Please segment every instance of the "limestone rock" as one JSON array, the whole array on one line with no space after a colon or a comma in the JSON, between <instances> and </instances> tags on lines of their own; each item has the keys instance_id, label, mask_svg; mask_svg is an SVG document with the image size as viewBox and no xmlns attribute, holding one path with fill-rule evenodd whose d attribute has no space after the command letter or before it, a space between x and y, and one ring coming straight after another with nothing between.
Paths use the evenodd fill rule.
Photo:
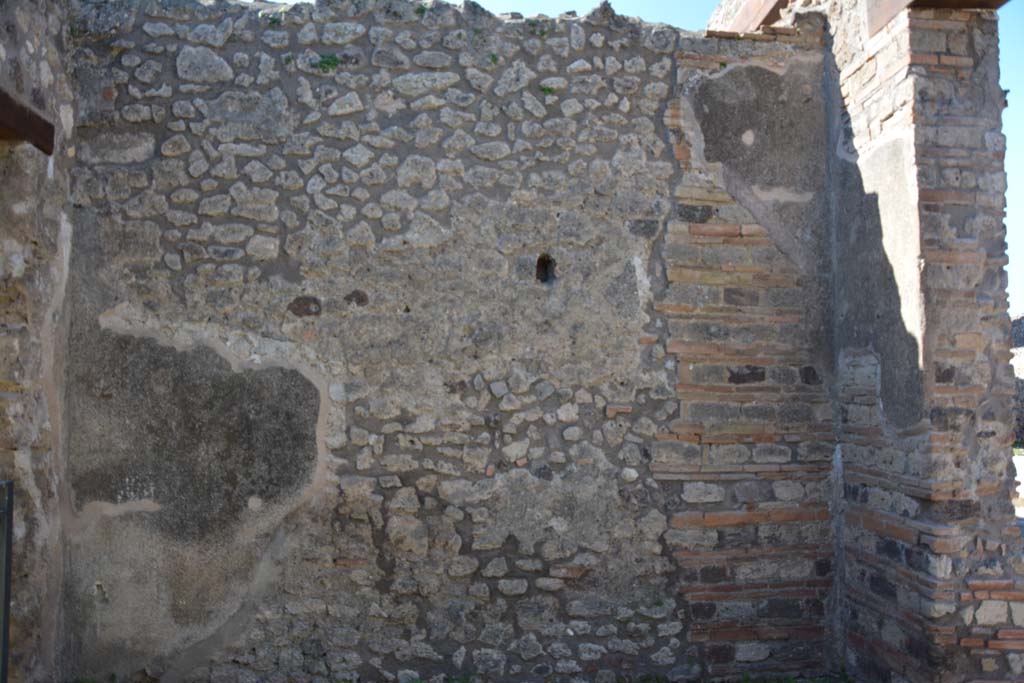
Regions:
<instances>
[{"instance_id":1,"label":"limestone rock","mask_svg":"<svg viewBox=\"0 0 1024 683\"><path fill-rule=\"evenodd\" d=\"M429 549L429 538L427 528L421 521L414 517L402 515L389 516L386 527L386 534L389 542L399 554L417 556L425 556Z\"/></svg>"},{"instance_id":2,"label":"limestone rock","mask_svg":"<svg viewBox=\"0 0 1024 683\"><path fill-rule=\"evenodd\" d=\"M203 46L195 46L189 45L183 47L179 52L176 63L178 77L185 81L200 83L215 83L231 81L234 77L234 72L228 63L210 48Z\"/></svg>"},{"instance_id":3,"label":"limestone rock","mask_svg":"<svg viewBox=\"0 0 1024 683\"><path fill-rule=\"evenodd\" d=\"M82 145L80 156L84 162L100 164L107 163L125 164L142 162L152 158L155 151L155 138L149 133L103 133Z\"/></svg>"},{"instance_id":4,"label":"limestone rock","mask_svg":"<svg viewBox=\"0 0 1024 683\"><path fill-rule=\"evenodd\" d=\"M328 110L328 115L333 116L343 116L353 114L364 110L364 106L358 94L354 92L349 92L332 102Z\"/></svg>"},{"instance_id":5,"label":"limestone rock","mask_svg":"<svg viewBox=\"0 0 1024 683\"><path fill-rule=\"evenodd\" d=\"M436 167L434 161L427 157L419 155L411 155L402 162L397 171L397 179L399 187L405 188L415 186L419 186L425 189L429 189L433 187L436 181Z\"/></svg>"},{"instance_id":6,"label":"limestone rock","mask_svg":"<svg viewBox=\"0 0 1024 683\"><path fill-rule=\"evenodd\" d=\"M321 30L321 40L324 44L339 46L346 45L356 40L364 35L367 30L365 26L361 24L350 22L342 22L338 23L329 23L324 25Z\"/></svg>"},{"instance_id":7,"label":"limestone rock","mask_svg":"<svg viewBox=\"0 0 1024 683\"><path fill-rule=\"evenodd\" d=\"M451 72L438 72L436 73L414 73L404 74L396 78L392 82L393 87L402 95L408 97L419 97L430 92L441 91L459 82L459 75Z\"/></svg>"},{"instance_id":8,"label":"limestone rock","mask_svg":"<svg viewBox=\"0 0 1024 683\"><path fill-rule=\"evenodd\" d=\"M517 92L526 87L537 75L535 72L528 68L523 61L517 60L509 68L504 71L494 87L494 94L499 97L503 97L509 94Z\"/></svg>"}]
</instances>

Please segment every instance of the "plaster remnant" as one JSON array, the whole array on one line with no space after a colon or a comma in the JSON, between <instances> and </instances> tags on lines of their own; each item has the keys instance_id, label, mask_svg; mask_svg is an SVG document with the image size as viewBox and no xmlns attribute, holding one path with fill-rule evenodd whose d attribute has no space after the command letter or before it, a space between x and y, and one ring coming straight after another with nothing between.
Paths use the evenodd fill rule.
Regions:
<instances>
[{"instance_id":1,"label":"plaster remnant","mask_svg":"<svg viewBox=\"0 0 1024 683\"><path fill-rule=\"evenodd\" d=\"M1009 407L1001 208L1005 182L992 14L912 8L873 39L862 35L863 0L790 3L776 25L751 34L693 33L619 16L605 3L584 17L495 17L475 4L334 2L261 8L242 3L8 0L0 7L0 86L55 123L57 154L0 144L0 273L6 322L0 328L4 438L24 505L17 518L15 653L27 682L105 678L203 682L259 679L436 680L472 673L507 680L560 678L609 683L624 669L667 680L815 675L846 665L858 680L1012 678L1024 665L1009 649L1024 610L1012 591L1023 571L1008 498ZM747 16L726 0L715 21Z\"/></svg>"},{"instance_id":2,"label":"plaster remnant","mask_svg":"<svg viewBox=\"0 0 1024 683\"><path fill-rule=\"evenodd\" d=\"M760 199L773 202L781 202L804 203L810 202L814 197L814 192L801 192L785 187L765 187L755 184L752 188L756 196Z\"/></svg>"}]
</instances>

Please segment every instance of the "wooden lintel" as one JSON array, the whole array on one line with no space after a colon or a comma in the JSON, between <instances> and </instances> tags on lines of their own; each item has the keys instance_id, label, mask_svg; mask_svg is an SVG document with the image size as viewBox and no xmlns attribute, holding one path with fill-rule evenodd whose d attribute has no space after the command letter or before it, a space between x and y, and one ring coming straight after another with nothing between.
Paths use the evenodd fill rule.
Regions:
<instances>
[{"instance_id":1,"label":"wooden lintel","mask_svg":"<svg viewBox=\"0 0 1024 683\"><path fill-rule=\"evenodd\" d=\"M901 11L908 8L954 9L968 10L987 9L998 9L1010 0L867 0L867 14L869 30L872 35L882 28ZM737 12L728 26L721 27L722 30L741 33L756 31L763 26L770 25L779 19L783 8L788 4L788 0L746 0Z\"/></svg>"},{"instance_id":2,"label":"wooden lintel","mask_svg":"<svg viewBox=\"0 0 1024 683\"><path fill-rule=\"evenodd\" d=\"M916 9L995 10L1006 4L1009 0L869 0L867 4L867 14L869 33L873 35L887 24L903 10L909 8Z\"/></svg>"},{"instance_id":3,"label":"wooden lintel","mask_svg":"<svg viewBox=\"0 0 1024 683\"><path fill-rule=\"evenodd\" d=\"M0 87L0 140L11 140L28 142L46 154L52 156L54 149L54 125L32 109L23 104Z\"/></svg>"}]
</instances>

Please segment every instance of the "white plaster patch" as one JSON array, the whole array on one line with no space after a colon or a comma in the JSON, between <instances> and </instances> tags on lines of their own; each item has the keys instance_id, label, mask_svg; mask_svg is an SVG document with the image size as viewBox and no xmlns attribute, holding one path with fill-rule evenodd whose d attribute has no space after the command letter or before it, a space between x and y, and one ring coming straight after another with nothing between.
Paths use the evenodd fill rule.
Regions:
<instances>
[{"instance_id":1,"label":"white plaster patch","mask_svg":"<svg viewBox=\"0 0 1024 683\"><path fill-rule=\"evenodd\" d=\"M14 240L5 239L0 242L0 255L2 255L2 260L0 260L0 277L7 278L20 278L24 276L27 258L31 255L30 248Z\"/></svg>"},{"instance_id":2,"label":"white plaster patch","mask_svg":"<svg viewBox=\"0 0 1024 683\"><path fill-rule=\"evenodd\" d=\"M59 115L65 138L69 138L74 125L74 109L69 105L60 105L59 111Z\"/></svg>"},{"instance_id":3,"label":"white plaster patch","mask_svg":"<svg viewBox=\"0 0 1024 683\"><path fill-rule=\"evenodd\" d=\"M764 201L804 203L809 202L814 196L814 192L804 192L796 191L790 188L777 186L771 187L767 187L756 185L752 189L757 198Z\"/></svg>"},{"instance_id":4,"label":"white plaster patch","mask_svg":"<svg viewBox=\"0 0 1024 683\"><path fill-rule=\"evenodd\" d=\"M115 517L131 513L156 512L161 511L161 505L151 498L115 503L95 500L87 502L77 515L66 517L63 522L68 533L72 538L77 538L91 532L93 526L104 518Z\"/></svg>"},{"instance_id":5,"label":"white plaster patch","mask_svg":"<svg viewBox=\"0 0 1024 683\"><path fill-rule=\"evenodd\" d=\"M753 130L749 129L743 133L741 137L743 144L749 147L753 145L755 141L755 134Z\"/></svg>"},{"instance_id":6,"label":"white plaster patch","mask_svg":"<svg viewBox=\"0 0 1024 683\"><path fill-rule=\"evenodd\" d=\"M651 284L643 259L638 255L634 255L632 259L637 285L638 297L642 306L646 307L648 303L652 300L652 293Z\"/></svg>"}]
</instances>

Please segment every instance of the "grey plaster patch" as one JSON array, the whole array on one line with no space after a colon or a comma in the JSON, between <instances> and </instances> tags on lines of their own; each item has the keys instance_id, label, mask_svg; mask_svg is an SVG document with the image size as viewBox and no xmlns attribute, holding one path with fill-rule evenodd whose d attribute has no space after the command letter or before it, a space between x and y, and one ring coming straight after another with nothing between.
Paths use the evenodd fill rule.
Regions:
<instances>
[{"instance_id":1,"label":"grey plaster patch","mask_svg":"<svg viewBox=\"0 0 1024 683\"><path fill-rule=\"evenodd\" d=\"M820 229L827 216L826 158L828 149L824 97L821 86L822 61L793 59L781 73L759 66L736 66L699 82L692 92L693 111L702 132L701 151L708 162L721 163L728 191L770 232L777 247L802 270L811 270L824 251L825 231ZM795 144L800 145L801 153L792 152Z\"/></svg>"},{"instance_id":2,"label":"grey plaster patch","mask_svg":"<svg viewBox=\"0 0 1024 683\"><path fill-rule=\"evenodd\" d=\"M180 540L200 540L216 533L227 534L246 512L250 495L272 503L292 495L309 481L317 458L316 431L319 391L297 371L278 368L233 372L225 361L207 347L183 352L164 347L152 340L131 338L100 330L89 345L75 345L68 363L69 474L80 506L90 501L117 503L153 499L161 511L140 518L160 532Z\"/></svg>"}]
</instances>

